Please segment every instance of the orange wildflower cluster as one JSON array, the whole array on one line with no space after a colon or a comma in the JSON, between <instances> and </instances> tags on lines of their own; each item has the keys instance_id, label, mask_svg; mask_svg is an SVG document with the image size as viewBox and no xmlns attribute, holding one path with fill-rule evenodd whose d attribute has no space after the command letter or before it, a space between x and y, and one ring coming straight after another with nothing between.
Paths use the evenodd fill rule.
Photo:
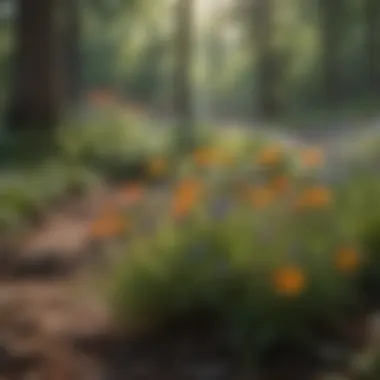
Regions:
<instances>
[{"instance_id":1,"label":"orange wildflower cluster","mask_svg":"<svg viewBox=\"0 0 380 380\"><path fill-rule=\"evenodd\" d=\"M314 168L323 165L324 161L324 155L322 150L315 147L313 148L309 148L302 151L300 155L301 163L306 167L310 168Z\"/></svg>"},{"instance_id":2,"label":"orange wildflower cluster","mask_svg":"<svg viewBox=\"0 0 380 380\"><path fill-rule=\"evenodd\" d=\"M344 247L339 250L336 254L335 261L336 259L336 265L339 271L345 274L349 274L355 271L357 268L360 262L360 258L358 252L354 249L350 247Z\"/></svg>"},{"instance_id":3,"label":"orange wildflower cluster","mask_svg":"<svg viewBox=\"0 0 380 380\"><path fill-rule=\"evenodd\" d=\"M216 150L211 148L201 148L194 152L194 160L197 166L202 167L206 167L212 165L216 163L218 159L218 154Z\"/></svg>"},{"instance_id":4,"label":"orange wildflower cluster","mask_svg":"<svg viewBox=\"0 0 380 380\"><path fill-rule=\"evenodd\" d=\"M263 208L267 206L272 202L274 198L274 194L272 190L270 188L262 187L253 187L252 189L251 187L249 194L249 198L250 202L254 205L255 208L259 208L259 209Z\"/></svg>"},{"instance_id":5,"label":"orange wildflower cluster","mask_svg":"<svg viewBox=\"0 0 380 380\"><path fill-rule=\"evenodd\" d=\"M290 183L289 178L283 175L273 179L271 182L271 187L277 194L285 192L289 187Z\"/></svg>"},{"instance_id":6,"label":"orange wildflower cluster","mask_svg":"<svg viewBox=\"0 0 380 380\"><path fill-rule=\"evenodd\" d=\"M332 195L331 191L327 188L321 186L318 186L308 189L301 194L297 201L297 207L302 208L306 208L310 207L315 208L323 207L331 203L332 199Z\"/></svg>"},{"instance_id":7,"label":"orange wildflower cluster","mask_svg":"<svg viewBox=\"0 0 380 380\"><path fill-rule=\"evenodd\" d=\"M277 144L276 145L272 145L265 147L260 151L258 155L257 160L259 164L265 166L269 166L276 165L282 161L283 157L283 153L284 153L282 148L281 145Z\"/></svg>"},{"instance_id":8,"label":"orange wildflower cluster","mask_svg":"<svg viewBox=\"0 0 380 380\"><path fill-rule=\"evenodd\" d=\"M175 217L179 217L183 216L189 212L193 208L200 197L202 189L202 184L198 181L194 179L185 180L179 184L175 191L173 202L173 207L172 211Z\"/></svg>"},{"instance_id":9,"label":"orange wildflower cluster","mask_svg":"<svg viewBox=\"0 0 380 380\"><path fill-rule=\"evenodd\" d=\"M293 297L297 296L302 293L305 287L306 283L306 279L303 270L299 267L295 265L286 265L288 266L281 267L276 270L273 275L273 283L274 289L277 294L283 295L289 297Z\"/></svg>"}]
</instances>

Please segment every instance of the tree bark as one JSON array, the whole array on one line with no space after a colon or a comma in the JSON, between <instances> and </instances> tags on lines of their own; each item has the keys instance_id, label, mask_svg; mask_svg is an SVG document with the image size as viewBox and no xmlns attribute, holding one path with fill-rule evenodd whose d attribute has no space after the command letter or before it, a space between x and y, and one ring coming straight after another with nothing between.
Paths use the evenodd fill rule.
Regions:
<instances>
[{"instance_id":1,"label":"tree bark","mask_svg":"<svg viewBox=\"0 0 380 380\"><path fill-rule=\"evenodd\" d=\"M81 32L81 13L80 0L65 0L66 12L66 24L65 22L66 30L67 52L67 94L70 107L77 108L81 99L81 56L80 52Z\"/></svg>"},{"instance_id":2,"label":"tree bark","mask_svg":"<svg viewBox=\"0 0 380 380\"><path fill-rule=\"evenodd\" d=\"M278 87L280 76L280 67L277 61L278 57L274 44L274 34L275 30L274 19L274 0L253 0L252 19L252 27L253 35L252 42L255 42L253 51L256 57L254 61L254 68L256 80L254 91L257 95L255 101L257 105L257 109L256 116L264 120L278 116L280 112L280 102L278 94Z\"/></svg>"},{"instance_id":3,"label":"tree bark","mask_svg":"<svg viewBox=\"0 0 380 380\"><path fill-rule=\"evenodd\" d=\"M59 120L62 101L60 97L62 79L59 61L59 32L56 23L56 8L58 0L19 0L16 27L17 40L15 68L13 79L13 92L8 114L8 125L11 131L24 131L30 129L52 130Z\"/></svg>"},{"instance_id":4,"label":"tree bark","mask_svg":"<svg viewBox=\"0 0 380 380\"><path fill-rule=\"evenodd\" d=\"M191 75L193 43L192 42L192 35L193 31L192 24L193 0L178 0L176 4L176 25L175 44L176 57L174 79L174 111L178 120L179 127L179 149L185 149L189 147L194 143L193 138L194 114L192 96L192 80Z\"/></svg>"},{"instance_id":5,"label":"tree bark","mask_svg":"<svg viewBox=\"0 0 380 380\"><path fill-rule=\"evenodd\" d=\"M366 28L367 50L368 70L369 88L376 92L380 90L380 2L377 0L364 0L364 9Z\"/></svg>"},{"instance_id":6,"label":"tree bark","mask_svg":"<svg viewBox=\"0 0 380 380\"><path fill-rule=\"evenodd\" d=\"M343 4L342 0L319 0L320 33L321 55L321 64L323 75L323 98L325 103L330 106L338 105L341 102L343 93L342 82L341 47L342 45L344 29L342 24L345 20L342 20L343 14Z\"/></svg>"}]
</instances>

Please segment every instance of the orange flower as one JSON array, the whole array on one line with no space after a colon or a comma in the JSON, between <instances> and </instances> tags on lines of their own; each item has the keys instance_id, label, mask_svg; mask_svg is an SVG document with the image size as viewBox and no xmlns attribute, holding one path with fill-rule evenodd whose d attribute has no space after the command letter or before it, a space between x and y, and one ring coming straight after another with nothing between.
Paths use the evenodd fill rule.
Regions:
<instances>
[{"instance_id":1,"label":"orange flower","mask_svg":"<svg viewBox=\"0 0 380 380\"><path fill-rule=\"evenodd\" d=\"M167 168L167 163L165 159L161 157L158 157L149 162L148 166L148 170L149 174L156 177L158 176L162 176L166 172Z\"/></svg>"},{"instance_id":2,"label":"orange flower","mask_svg":"<svg viewBox=\"0 0 380 380\"><path fill-rule=\"evenodd\" d=\"M332 198L332 194L330 190L324 187L319 186L306 190L300 197L296 205L301 208L308 207L323 207L331 203Z\"/></svg>"},{"instance_id":3,"label":"orange flower","mask_svg":"<svg viewBox=\"0 0 380 380\"><path fill-rule=\"evenodd\" d=\"M129 184L124 188L123 188L120 194L120 201L125 204L133 204L137 203L143 198L144 192L144 188L138 183L131 183L133 184Z\"/></svg>"},{"instance_id":4,"label":"orange flower","mask_svg":"<svg viewBox=\"0 0 380 380\"><path fill-rule=\"evenodd\" d=\"M347 274L354 272L357 267L358 267L360 260L358 252L354 249L350 247L342 247L336 254L336 265L340 272Z\"/></svg>"},{"instance_id":5,"label":"orange flower","mask_svg":"<svg viewBox=\"0 0 380 380\"><path fill-rule=\"evenodd\" d=\"M277 144L275 145L271 145L263 148L259 153L257 158L258 162L260 165L269 166L275 165L279 163L282 159L283 157L283 150L281 146L282 145Z\"/></svg>"},{"instance_id":6,"label":"orange flower","mask_svg":"<svg viewBox=\"0 0 380 380\"><path fill-rule=\"evenodd\" d=\"M302 269L295 265L289 265L277 269L273 275L273 283L274 289L278 294L290 297L294 297L299 295L305 287L306 279L304 273Z\"/></svg>"},{"instance_id":7,"label":"orange flower","mask_svg":"<svg viewBox=\"0 0 380 380\"><path fill-rule=\"evenodd\" d=\"M217 155L216 151L210 148L201 148L194 152L194 160L197 166L204 167L214 164L217 160Z\"/></svg>"},{"instance_id":8,"label":"orange flower","mask_svg":"<svg viewBox=\"0 0 380 380\"><path fill-rule=\"evenodd\" d=\"M263 187L254 187L250 192L250 200L253 205L257 208L263 208L269 205L273 200L274 196L273 191L267 188Z\"/></svg>"},{"instance_id":9,"label":"orange flower","mask_svg":"<svg viewBox=\"0 0 380 380\"><path fill-rule=\"evenodd\" d=\"M200 193L202 189L202 184L199 180L195 179L184 179L183 181L179 183L175 191L175 194L180 197L194 196L198 196Z\"/></svg>"},{"instance_id":10,"label":"orange flower","mask_svg":"<svg viewBox=\"0 0 380 380\"><path fill-rule=\"evenodd\" d=\"M198 200L201 194L202 186L200 182L192 179L188 179L179 184L175 191L173 203L173 214L178 217L188 213L194 206Z\"/></svg>"},{"instance_id":11,"label":"orange flower","mask_svg":"<svg viewBox=\"0 0 380 380\"><path fill-rule=\"evenodd\" d=\"M289 179L285 176L279 176L272 181L272 186L271 186L275 192L280 193L282 193L288 189L289 185Z\"/></svg>"},{"instance_id":12,"label":"orange flower","mask_svg":"<svg viewBox=\"0 0 380 380\"><path fill-rule=\"evenodd\" d=\"M314 147L306 149L305 150L301 152L300 156L301 162L304 166L311 168L317 167L323 165L324 161L324 155L322 150L318 148Z\"/></svg>"},{"instance_id":13,"label":"orange flower","mask_svg":"<svg viewBox=\"0 0 380 380\"><path fill-rule=\"evenodd\" d=\"M109 214L105 215L94 221L90 228L90 237L97 238L101 239L114 237L119 235L123 233L123 232L127 226L127 221L122 215L118 214Z\"/></svg>"},{"instance_id":14,"label":"orange flower","mask_svg":"<svg viewBox=\"0 0 380 380\"><path fill-rule=\"evenodd\" d=\"M185 215L189 213L194 206L196 202L195 203L195 199L191 198L178 198L174 200L172 213L173 212L174 217L180 217Z\"/></svg>"}]
</instances>

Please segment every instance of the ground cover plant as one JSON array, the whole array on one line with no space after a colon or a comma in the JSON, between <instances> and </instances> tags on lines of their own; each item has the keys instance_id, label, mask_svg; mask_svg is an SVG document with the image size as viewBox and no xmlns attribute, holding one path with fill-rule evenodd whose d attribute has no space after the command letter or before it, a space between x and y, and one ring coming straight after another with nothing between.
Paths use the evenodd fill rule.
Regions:
<instances>
[{"instance_id":1,"label":"ground cover plant","mask_svg":"<svg viewBox=\"0 0 380 380\"><path fill-rule=\"evenodd\" d=\"M363 278L370 276L367 269L372 256L367 246L363 244L363 220L358 219L358 212L364 212L363 203L370 186L363 183L362 193L347 180L344 186L325 180L323 152L316 148L297 149L274 143L261 145L256 143L244 149L235 150L219 146L201 146L179 164L174 177L158 188L158 202L146 196L147 190L142 182L125 187L120 205L109 205L94 223L92 237L107 250L107 241L119 237L118 252L123 258L112 275L112 284L109 298L116 318L127 331L141 332L153 330L177 319L185 319L198 313L205 314L221 325L230 345L252 363L279 342L292 342L300 347L317 349L323 339L337 339L353 345L360 345L360 338L347 336L347 332L360 318L364 305L362 287ZM165 171L167 160L157 156L151 163L151 175L159 176Z\"/></svg>"},{"instance_id":2,"label":"ground cover plant","mask_svg":"<svg viewBox=\"0 0 380 380\"><path fill-rule=\"evenodd\" d=\"M96 120L92 120L80 126L73 124L62 125L54 138L54 148L47 152L45 148L46 141L33 134L19 136L11 140L2 140L2 163L0 185L0 227L2 236L16 233L28 226L60 200L74 193L85 193L95 186L116 178L143 177L148 170L147 165L152 155L166 154L170 133L157 131L155 139L144 139L152 125L144 125L131 114L119 108L99 110ZM37 143L30 144L31 139Z\"/></svg>"},{"instance_id":3,"label":"ground cover plant","mask_svg":"<svg viewBox=\"0 0 380 380\"><path fill-rule=\"evenodd\" d=\"M30 167L16 168L12 167L7 170L3 170L1 174L0 187L0 227L2 236L19 232L42 217L45 211L46 211L55 205L67 195L85 193L93 186L98 183L99 179L95 173L78 164L71 165L64 161L59 159L53 159Z\"/></svg>"}]
</instances>

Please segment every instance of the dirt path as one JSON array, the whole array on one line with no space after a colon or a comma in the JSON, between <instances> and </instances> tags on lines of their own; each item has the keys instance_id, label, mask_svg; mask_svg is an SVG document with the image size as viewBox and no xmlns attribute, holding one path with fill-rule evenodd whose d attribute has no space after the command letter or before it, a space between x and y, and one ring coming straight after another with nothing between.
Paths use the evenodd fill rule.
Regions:
<instances>
[{"instance_id":1,"label":"dirt path","mask_svg":"<svg viewBox=\"0 0 380 380\"><path fill-rule=\"evenodd\" d=\"M5 276L0 282L0 375L7 379L26 379L35 372L36 379L56 380L55 379L69 380L77 378L71 376L45 375L53 365L55 372L59 372L59 367L64 365L58 361L69 360L65 367L72 366L78 361L63 357L67 355L75 355L69 343L81 336L101 334L103 330L108 329L109 320L105 307L86 285L86 278L79 270L89 242L89 226L91 221L105 202L115 195L112 189L97 189L91 196L83 200L76 199L64 204L49 216L43 225L30 231L19 244L19 251L9 276ZM93 363L86 368L89 370L97 363ZM96 380L96 377L86 377L90 380ZM57 351L66 349L66 354ZM87 379L84 375L80 379Z\"/></svg>"}]
</instances>

